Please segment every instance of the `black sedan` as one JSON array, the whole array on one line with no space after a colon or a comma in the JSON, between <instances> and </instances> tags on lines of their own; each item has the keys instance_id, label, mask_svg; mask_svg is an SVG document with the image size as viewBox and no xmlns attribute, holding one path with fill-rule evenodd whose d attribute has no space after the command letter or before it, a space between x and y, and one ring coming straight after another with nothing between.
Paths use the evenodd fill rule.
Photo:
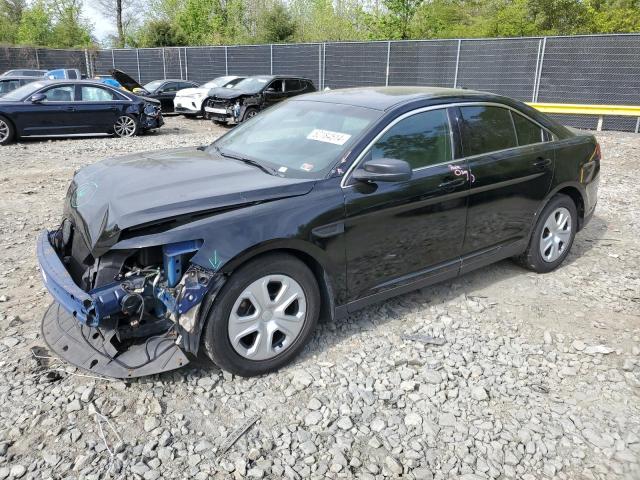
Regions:
<instances>
[{"instance_id":1,"label":"black sedan","mask_svg":"<svg viewBox=\"0 0 640 480\"><path fill-rule=\"evenodd\" d=\"M139 97L131 93L116 89L101 83L79 80L40 80L27 84L0 97L0 145L7 144L21 137L101 133L107 133L122 137L130 137L148 130L159 128L164 123L158 102Z\"/></svg>"},{"instance_id":2,"label":"black sedan","mask_svg":"<svg viewBox=\"0 0 640 480\"><path fill-rule=\"evenodd\" d=\"M163 112L174 112L174 98L179 90L191 88L197 88L200 84L188 80L174 79L154 80L147 83L143 86L125 72L115 69L110 72L112 77L116 80L126 89L140 95L158 100L161 104Z\"/></svg>"},{"instance_id":3,"label":"black sedan","mask_svg":"<svg viewBox=\"0 0 640 480\"><path fill-rule=\"evenodd\" d=\"M301 96L268 110L227 133L208 147L184 148L109 159L78 170L69 189L61 225L39 236L38 255L44 282L55 300L43 319L43 337L60 357L95 372L118 377L140 376L176 368L189 362L186 353L196 354L200 346L222 368L245 377L270 372L291 361L311 337L319 317L342 318L366 305L458 276L510 256L535 273L551 272L567 258L575 237L593 215L597 199L601 152L594 136L574 133L521 102L504 97L465 90L397 87L338 90Z\"/></svg>"}]
</instances>

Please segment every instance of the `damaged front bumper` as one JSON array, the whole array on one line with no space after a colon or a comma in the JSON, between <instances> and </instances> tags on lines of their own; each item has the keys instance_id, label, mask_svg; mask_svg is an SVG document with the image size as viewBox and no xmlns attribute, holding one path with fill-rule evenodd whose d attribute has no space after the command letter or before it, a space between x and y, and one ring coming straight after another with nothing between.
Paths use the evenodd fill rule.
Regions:
<instances>
[{"instance_id":1,"label":"damaged front bumper","mask_svg":"<svg viewBox=\"0 0 640 480\"><path fill-rule=\"evenodd\" d=\"M176 285L159 282L150 285L146 278L132 276L86 292L77 285L52 244L56 232L43 231L38 239L37 254L43 281L55 301L48 309L42 320L42 334L47 344L58 356L79 367L101 375L119 378L130 378L154 374L179 368L189 363L186 353L197 353L203 323L207 313L203 300L208 293L213 295L206 304L207 308L223 282L222 277L197 267L190 267L180 279L168 279ZM144 290L147 300L155 300L157 316L143 325L126 325L128 303L133 295L139 295ZM164 246L165 267L175 273L179 256L195 246L192 241ZM144 315L144 300L141 309Z\"/></svg>"}]
</instances>

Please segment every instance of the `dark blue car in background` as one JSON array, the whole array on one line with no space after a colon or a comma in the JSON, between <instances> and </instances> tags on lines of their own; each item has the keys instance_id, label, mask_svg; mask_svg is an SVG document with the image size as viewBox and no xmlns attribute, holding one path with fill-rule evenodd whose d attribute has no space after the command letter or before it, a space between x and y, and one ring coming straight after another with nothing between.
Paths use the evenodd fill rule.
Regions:
<instances>
[{"instance_id":1,"label":"dark blue car in background","mask_svg":"<svg viewBox=\"0 0 640 480\"><path fill-rule=\"evenodd\" d=\"M82 80L37 80L8 93L0 98L0 146L26 136L40 136L106 133L122 137L131 137L148 130L159 128L164 122L158 101L140 97L132 93L116 89L99 82Z\"/></svg>"}]
</instances>

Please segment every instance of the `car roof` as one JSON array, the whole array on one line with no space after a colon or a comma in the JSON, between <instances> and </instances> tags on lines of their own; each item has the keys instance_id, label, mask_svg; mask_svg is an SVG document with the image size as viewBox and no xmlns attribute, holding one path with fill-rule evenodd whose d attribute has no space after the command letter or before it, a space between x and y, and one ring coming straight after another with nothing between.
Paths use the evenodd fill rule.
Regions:
<instances>
[{"instance_id":1,"label":"car roof","mask_svg":"<svg viewBox=\"0 0 640 480\"><path fill-rule=\"evenodd\" d=\"M377 110L386 110L413 101L464 97L476 99L497 100L503 98L489 93L463 89L446 88L436 87L394 86L390 87L363 87L320 91L293 98L293 101L307 100L364 107Z\"/></svg>"},{"instance_id":2,"label":"car roof","mask_svg":"<svg viewBox=\"0 0 640 480\"><path fill-rule=\"evenodd\" d=\"M293 79L311 81L311 80L305 77L290 75L252 75L247 77L248 78L255 78L276 79Z\"/></svg>"},{"instance_id":3,"label":"car roof","mask_svg":"<svg viewBox=\"0 0 640 480\"><path fill-rule=\"evenodd\" d=\"M35 81L38 80L43 80L44 78L45 77L37 76L30 76L21 75L17 76L9 76L3 77L5 76L0 76L0 81L11 80L24 80L26 79Z\"/></svg>"}]
</instances>

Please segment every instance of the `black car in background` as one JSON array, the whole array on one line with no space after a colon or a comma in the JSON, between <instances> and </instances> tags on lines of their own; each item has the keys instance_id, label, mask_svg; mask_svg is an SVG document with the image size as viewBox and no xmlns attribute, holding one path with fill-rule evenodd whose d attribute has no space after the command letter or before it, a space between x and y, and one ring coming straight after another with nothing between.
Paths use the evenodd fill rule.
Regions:
<instances>
[{"instance_id":1,"label":"black car in background","mask_svg":"<svg viewBox=\"0 0 640 480\"><path fill-rule=\"evenodd\" d=\"M174 100L177 91L189 88L195 88L200 87L198 83L186 80L176 79L155 80L147 83L143 86L125 72L115 69L110 72L112 77L122 85L126 89L138 95L158 100L161 104L163 112L174 112Z\"/></svg>"},{"instance_id":2,"label":"black car in background","mask_svg":"<svg viewBox=\"0 0 640 480\"><path fill-rule=\"evenodd\" d=\"M12 91L0 98L0 146L25 136L42 136L99 133L108 133L123 137L130 137L142 132L162 126L164 122L158 101L144 99L133 94L94 81L76 80L37 80Z\"/></svg>"},{"instance_id":3,"label":"black car in background","mask_svg":"<svg viewBox=\"0 0 640 480\"><path fill-rule=\"evenodd\" d=\"M18 76L10 76L6 77L0 76L0 97L18 88L27 84L38 80L42 80L42 77Z\"/></svg>"},{"instance_id":4,"label":"black car in background","mask_svg":"<svg viewBox=\"0 0 640 480\"><path fill-rule=\"evenodd\" d=\"M228 124L240 123L256 115L258 112L289 98L299 95L317 91L312 81L306 78L287 76L259 75L247 78L236 84L233 89L217 90L207 102L205 112L214 122Z\"/></svg>"},{"instance_id":5,"label":"black car in background","mask_svg":"<svg viewBox=\"0 0 640 480\"><path fill-rule=\"evenodd\" d=\"M50 348L63 358L94 373L125 378L161 372L185 365L201 346L214 362L229 372L250 377L272 371L291 361L313 334L319 317L340 319L369 304L463 274L511 256L528 269L544 274L560 266L569 253L575 236L593 215L597 200L601 151L593 135L575 133L521 102L500 96L467 90L409 87L339 89L296 97L270 109L225 134L209 146L167 150L107 159L78 170L68 190L61 223L38 237L38 256L44 282L55 300L43 318L42 332Z\"/></svg>"}]
</instances>

